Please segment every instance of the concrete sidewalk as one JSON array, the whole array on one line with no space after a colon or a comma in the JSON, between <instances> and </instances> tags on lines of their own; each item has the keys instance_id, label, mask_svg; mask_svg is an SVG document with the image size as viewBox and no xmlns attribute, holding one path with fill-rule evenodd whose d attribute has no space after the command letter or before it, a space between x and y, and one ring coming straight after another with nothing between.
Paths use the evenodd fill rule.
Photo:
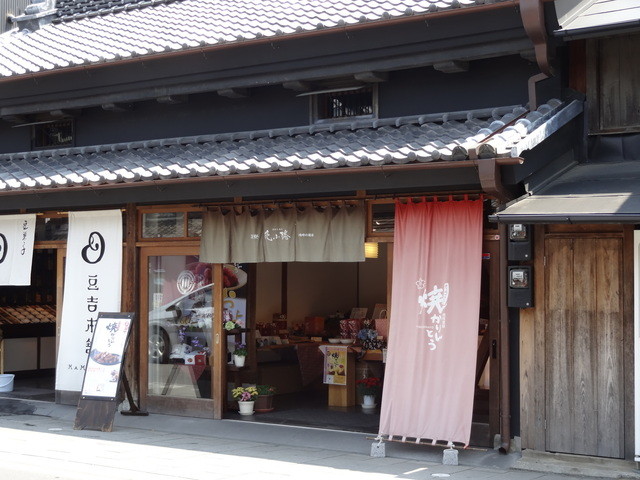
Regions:
<instances>
[{"instance_id":1,"label":"concrete sidewalk","mask_svg":"<svg viewBox=\"0 0 640 480\"><path fill-rule=\"evenodd\" d=\"M260 474L258 478L299 478L312 479L336 475L341 479L362 478L383 480L396 478L411 479L447 478L458 479L552 480L581 478L536 471L517 470L513 468L521 459L519 454L501 455L494 451L464 450L459 452L459 466L442 466L442 448L392 443L386 443L386 458L373 458L369 456L372 441L365 434L227 420L216 421L155 414L145 417L132 417L116 414L114 431L109 433L72 430L77 408L44 402L0 399L0 479L86 479L89 471L92 479L153 480L172 478L179 479L238 479L243 476ZM619 478L618 472L611 470L611 478ZM600 469L599 478L606 478Z\"/></svg>"}]
</instances>

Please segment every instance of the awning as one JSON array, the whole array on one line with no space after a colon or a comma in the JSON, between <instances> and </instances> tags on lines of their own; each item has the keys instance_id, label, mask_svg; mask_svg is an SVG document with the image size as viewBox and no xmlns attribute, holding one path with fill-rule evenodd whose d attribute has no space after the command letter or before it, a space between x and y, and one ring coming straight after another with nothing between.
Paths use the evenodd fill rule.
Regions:
<instances>
[{"instance_id":1,"label":"awning","mask_svg":"<svg viewBox=\"0 0 640 480\"><path fill-rule=\"evenodd\" d=\"M640 223L640 161L627 161L625 162L611 162L578 164L549 183L539 191L518 200L509 205L502 211L490 216L490 220L502 223Z\"/></svg>"},{"instance_id":2,"label":"awning","mask_svg":"<svg viewBox=\"0 0 640 480\"><path fill-rule=\"evenodd\" d=\"M559 23L561 27L553 33L557 36L573 39L585 38L614 33L625 33L640 30L640 6L637 2L625 0L556 0L555 4Z\"/></svg>"}]
</instances>

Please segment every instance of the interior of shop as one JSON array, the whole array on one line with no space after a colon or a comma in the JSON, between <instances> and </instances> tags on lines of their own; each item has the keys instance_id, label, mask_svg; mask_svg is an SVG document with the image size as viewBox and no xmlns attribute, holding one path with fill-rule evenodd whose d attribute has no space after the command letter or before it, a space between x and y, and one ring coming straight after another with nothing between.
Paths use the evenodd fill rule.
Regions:
<instances>
[{"instance_id":1,"label":"interior of shop","mask_svg":"<svg viewBox=\"0 0 640 480\"><path fill-rule=\"evenodd\" d=\"M33 255L31 286L0 286L0 396L6 396L45 401L54 401L56 331L56 249L36 249Z\"/></svg>"},{"instance_id":2,"label":"interior of shop","mask_svg":"<svg viewBox=\"0 0 640 480\"><path fill-rule=\"evenodd\" d=\"M379 242L376 254L360 263L263 263L256 266L255 313L256 349L249 348L247 373L243 375L229 377L229 390L238 385L256 384L273 387L275 394L268 411L258 411L253 415L240 415L234 402L230 401L227 417L239 420L348 430L375 434L378 430L381 389L374 386L368 390L376 393L373 407L364 405L362 379L378 379L381 387L384 383L384 357L389 325L387 312L388 292L387 270L390 266L389 257L393 244ZM480 379L476 393L472 445L486 445L488 436L489 398L488 367ZM326 356L321 352L323 346L333 347L347 344L349 352L351 372L347 373L347 386L327 384ZM332 389L343 390L354 389L353 398L332 394ZM487 328L487 321L479 322L479 335ZM488 309L488 301L483 301L482 309ZM483 298L489 294L484 288ZM229 340L229 350L234 348ZM255 353L255 362L250 358Z\"/></svg>"}]
</instances>

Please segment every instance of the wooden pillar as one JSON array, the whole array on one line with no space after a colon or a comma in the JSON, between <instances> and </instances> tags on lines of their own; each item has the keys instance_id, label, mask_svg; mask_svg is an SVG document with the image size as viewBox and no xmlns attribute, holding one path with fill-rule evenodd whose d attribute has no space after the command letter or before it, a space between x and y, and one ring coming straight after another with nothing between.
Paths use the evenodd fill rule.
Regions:
<instances>
[{"instance_id":1,"label":"wooden pillar","mask_svg":"<svg viewBox=\"0 0 640 480\"><path fill-rule=\"evenodd\" d=\"M140 343L140 318L138 281L139 277L139 265L138 250L136 245L137 237L138 213L135 204L127 204L125 215L125 245L123 255L122 312L134 312L134 321L132 325L131 334L126 355L125 370L134 398L138 396L137 400L139 404L139 372L140 364L139 359L140 355L137 347Z\"/></svg>"},{"instance_id":2,"label":"wooden pillar","mask_svg":"<svg viewBox=\"0 0 640 480\"><path fill-rule=\"evenodd\" d=\"M212 325L213 339L213 347L210 360L210 364L212 369L212 385L214 412L213 411L214 419L222 419L223 417L226 400L227 348L227 342L222 323L223 297L223 264L213 264L213 270L212 274L213 286L212 298L213 308Z\"/></svg>"}]
</instances>

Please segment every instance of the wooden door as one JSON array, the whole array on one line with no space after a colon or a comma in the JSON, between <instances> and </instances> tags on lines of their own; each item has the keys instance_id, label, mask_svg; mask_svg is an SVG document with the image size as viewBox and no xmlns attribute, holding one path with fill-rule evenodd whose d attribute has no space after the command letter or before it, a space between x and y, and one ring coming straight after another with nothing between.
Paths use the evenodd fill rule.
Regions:
<instances>
[{"instance_id":1,"label":"wooden door","mask_svg":"<svg viewBox=\"0 0 640 480\"><path fill-rule=\"evenodd\" d=\"M547 377L546 382L546 431L547 451L620 458L624 456L623 322L622 283L622 237L547 237L545 241L545 292Z\"/></svg>"}]
</instances>

